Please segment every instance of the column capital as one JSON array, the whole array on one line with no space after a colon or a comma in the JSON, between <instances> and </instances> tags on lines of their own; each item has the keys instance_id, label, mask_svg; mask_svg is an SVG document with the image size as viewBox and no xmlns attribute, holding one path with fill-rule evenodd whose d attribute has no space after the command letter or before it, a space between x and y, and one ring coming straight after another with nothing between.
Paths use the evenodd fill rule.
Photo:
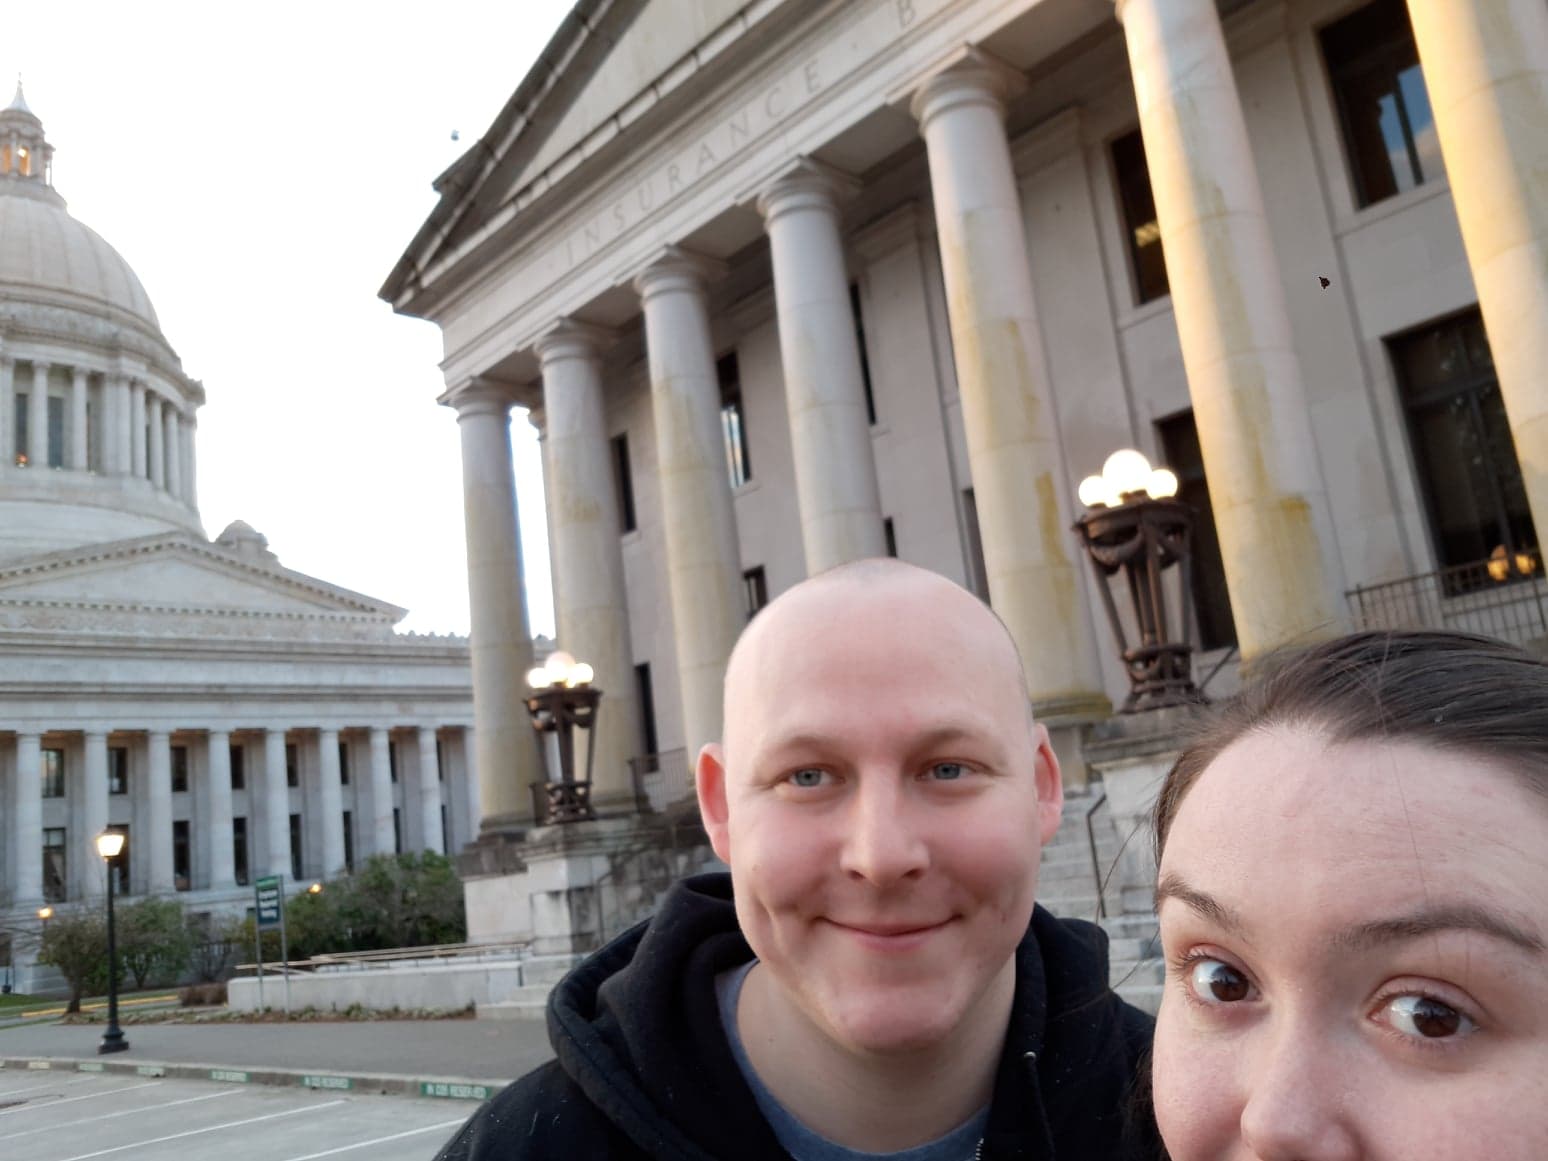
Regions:
<instances>
[{"instance_id":1,"label":"column capital","mask_svg":"<svg viewBox=\"0 0 1548 1161\"><path fill-rule=\"evenodd\" d=\"M703 293L707 283L723 276L728 268L725 263L694 253L676 245L668 245L659 252L633 277L632 283L644 302L659 294L674 292Z\"/></svg>"},{"instance_id":2,"label":"column capital","mask_svg":"<svg viewBox=\"0 0 1548 1161\"><path fill-rule=\"evenodd\" d=\"M534 340L533 347L545 373L552 364L571 359L595 361L601 358L602 352L618 338L617 332L611 329L568 318L560 318Z\"/></svg>"},{"instance_id":3,"label":"column capital","mask_svg":"<svg viewBox=\"0 0 1548 1161\"><path fill-rule=\"evenodd\" d=\"M90 372L88 368L81 366L74 366L71 368L73 381L84 384L88 378Z\"/></svg>"},{"instance_id":4,"label":"column capital","mask_svg":"<svg viewBox=\"0 0 1548 1161\"><path fill-rule=\"evenodd\" d=\"M49 361L34 358L30 360L33 370L35 376L41 374L46 375L52 368L53 364Z\"/></svg>"},{"instance_id":5,"label":"column capital","mask_svg":"<svg viewBox=\"0 0 1548 1161\"><path fill-rule=\"evenodd\" d=\"M936 115L949 109L972 104L987 105L1003 118L1007 101L1025 90L1029 84L1022 73L981 49L969 47L957 58L925 80L916 91L910 103L910 109L923 130Z\"/></svg>"},{"instance_id":6,"label":"column capital","mask_svg":"<svg viewBox=\"0 0 1548 1161\"><path fill-rule=\"evenodd\" d=\"M464 382L449 388L438 401L457 410L458 421L477 416L506 416L516 401L514 385L477 374Z\"/></svg>"},{"instance_id":7,"label":"column capital","mask_svg":"<svg viewBox=\"0 0 1548 1161\"><path fill-rule=\"evenodd\" d=\"M861 187L859 180L836 168L803 155L771 182L757 197L756 205L767 226L772 224L779 216L792 210L811 209L820 210L837 217L840 203L858 193Z\"/></svg>"}]
</instances>

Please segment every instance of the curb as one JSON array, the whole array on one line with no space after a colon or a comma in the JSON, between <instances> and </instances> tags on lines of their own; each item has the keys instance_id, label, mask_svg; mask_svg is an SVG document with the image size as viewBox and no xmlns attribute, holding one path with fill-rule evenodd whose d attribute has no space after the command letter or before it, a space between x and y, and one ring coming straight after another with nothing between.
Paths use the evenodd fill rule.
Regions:
<instances>
[{"instance_id":1,"label":"curb","mask_svg":"<svg viewBox=\"0 0 1548 1161\"><path fill-rule=\"evenodd\" d=\"M435 1099L486 1101L508 1084L508 1080L408 1076L351 1072L307 1072L269 1068L236 1068L196 1063L0 1056L0 1071L50 1071L151 1077L233 1084L254 1084L301 1087L331 1091L351 1091L375 1095L401 1095Z\"/></svg>"}]
</instances>

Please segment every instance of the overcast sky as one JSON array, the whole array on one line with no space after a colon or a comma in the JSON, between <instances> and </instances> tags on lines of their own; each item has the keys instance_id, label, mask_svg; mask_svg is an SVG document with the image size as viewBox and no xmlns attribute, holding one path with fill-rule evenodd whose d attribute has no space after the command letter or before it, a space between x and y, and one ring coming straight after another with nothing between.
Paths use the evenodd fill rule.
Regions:
<instances>
[{"instance_id":1,"label":"overcast sky","mask_svg":"<svg viewBox=\"0 0 1548 1161\"><path fill-rule=\"evenodd\" d=\"M402 629L467 632L468 616L458 440L454 412L433 402L442 389L440 331L430 323L398 317L375 294L435 202L430 182L487 128L569 8L567 0L399 2L395 0L274 0L262 6L146 1L6 3L0 36L0 105L8 104L18 75L55 151L54 182L74 216L104 236L137 271L188 374L204 382L208 401L199 413L198 480L201 515L211 538L238 517L261 531L286 566L410 609ZM553 632L536 438L520 414L512 425L534 632Z\"/></svg>"}]
</instances>

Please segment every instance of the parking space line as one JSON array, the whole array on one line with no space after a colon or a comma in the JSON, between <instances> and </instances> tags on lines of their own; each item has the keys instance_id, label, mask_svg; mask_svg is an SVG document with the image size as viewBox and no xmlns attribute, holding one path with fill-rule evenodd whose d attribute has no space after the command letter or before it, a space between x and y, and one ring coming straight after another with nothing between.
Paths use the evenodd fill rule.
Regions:
<instances>
[{"instance_id":1,"label":"parking space line","mask_svg":"<svg viewBox=\"0 0 1548 1161\"><path fill-rule=\"evenodd\" d=\"M53 1108L62 1104L101 1097L148 1087L154 1087L164 1082L158 1081L147 1081L145 1082L61 1099L45 1103L34 1104L27 1107L0 1109L0 1116Z\"/></svg>"},{"instance_id":2,"label":"parking space line","mask_svg":"<svg viewBox=\"0 0 1548 1161\"><path fill-rule=\"evenodd\" d=\"M41 1070L27 1074L29 1078L38 1077L41 1083L25 1087L0 1089L0 1099L14 1095L38 1091L54 1087L66 1087L97 1078L95 1074L80 1075L71 1073L56 1072L50 1077L49 1072Z\"/></svg>"},{"instance_id":3,"label":"parking space line","mask_svg":"<svg viewBox=\"0 0 1548 1161\"><path fill-rule=\"evenodd\" d=\"M72 1121L72 1126L86 1124L108 1119L136 1114L219 1098L239 1095L240 1090L224 1090L210 1093L147 1106L142 1106ZM0 1135L0 1142L43 1132L56 1131L58 1126L50 1125L41 1128L26 1130L20 1132Z\"/></svg>"},{"instance_id":4,"label":"parking space line","mask_svg":"<svg viewBox=\"0 0 1548 1161\"><path fill-rule=\"evenodd\" d=\"M287 1159L287 1161L314 1161L318 1158L327 1157L375 1145L383 1144L416 1135L455 1127L464 1123L467 1118L461 1118L454 1120L409 1130L387 1136L358 1142L294 1158Z\"/></svg>"},{"instance_id":5,"label":"parking space line","mask_svg":"<svg viewBox=\"0 0 1548 1161\"><path fill-rule=\"evenodd\" d=\"M61 1161L85 1161L89 1159L163 1143L230 1128L313 1112L346 1103L344 1097L317 1105L262 1115L142 1141L127 1144L61 1159Z\"/></svg>"}]
</instances>

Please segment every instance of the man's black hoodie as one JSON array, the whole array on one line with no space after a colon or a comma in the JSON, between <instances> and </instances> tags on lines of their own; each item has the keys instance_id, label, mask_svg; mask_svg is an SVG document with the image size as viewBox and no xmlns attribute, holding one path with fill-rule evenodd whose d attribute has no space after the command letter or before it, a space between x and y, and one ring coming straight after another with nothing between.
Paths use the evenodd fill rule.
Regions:
<instances>
[{"instance_id":1,"label":"man's black hoodie","mask_svg":"<svg viewBox=\"0 0 1548 1161\"><path fill-rule=\"evenodd\" d=\"M737 926L728 874L694 876L672 888L654 918L622 935L579 965L552 991L547 1013L549 1035L557 1058L509 1086L478 1111L443 1150L437 1161L508 1161L515 1158L648 1159L655 1161L789 1161L733 1059L716 1001L715 976L753 957ZM980 1158L1073 1161L1124 1161L1158 1156L1147 1113L1134 1100L1135 1079L1148 1057L1152 1021L1109 990L1105 934L1093 925L1055 918L1039 907L1017 952L1016 991Z\"/></svg>"}]
</instances>

